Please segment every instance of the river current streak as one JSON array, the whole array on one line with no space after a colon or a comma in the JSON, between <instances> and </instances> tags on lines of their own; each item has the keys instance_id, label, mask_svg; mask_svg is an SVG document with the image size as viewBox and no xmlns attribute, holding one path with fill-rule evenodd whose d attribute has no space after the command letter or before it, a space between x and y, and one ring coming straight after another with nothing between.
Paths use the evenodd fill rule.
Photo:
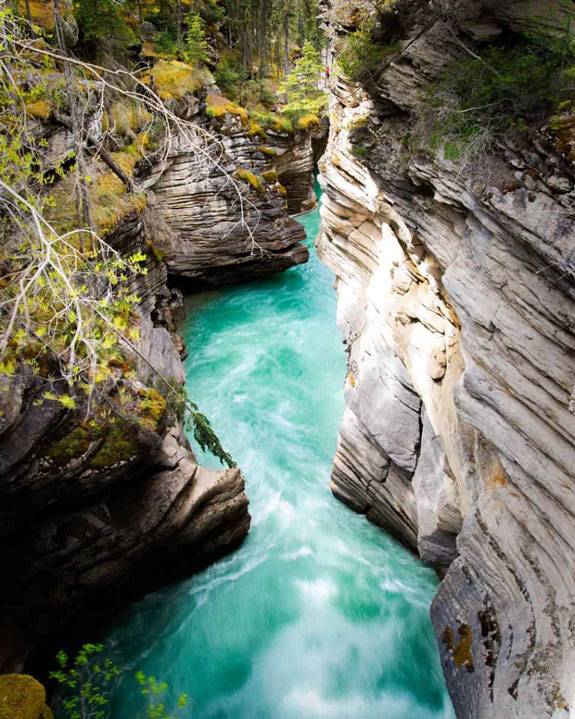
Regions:
<instances>
[{"instance_id":1,"label":"river current streak","mask_svg":"<svg viewBox=\"0 0 575 719\"><path fill-rule=\"evenodd\" d=\"M342 412L345 357L336 323L336 300L332 275L315 256L312 243L320 227L318 210L298 218L307 231L311 252L310 262L266 280L189 297L185 335L189 350L186 366L190 396L201 405L223 442L244 472L253 520L249 536L240 549L196 576L151 594L133 606L108 635L107 651L123 668L155 675L170 685L167 704L184 691L192 699L181 715L187 719L443 719L453 716L444 685L428 611L436 586L434 574L384 533L336 501L329 492L329 479ZM131 678L125 675L115 695L113 717L131 719L145 715L146 701ZM209 466L218 466L212 457L196 453Z\"/></svg>"}]
</instances>

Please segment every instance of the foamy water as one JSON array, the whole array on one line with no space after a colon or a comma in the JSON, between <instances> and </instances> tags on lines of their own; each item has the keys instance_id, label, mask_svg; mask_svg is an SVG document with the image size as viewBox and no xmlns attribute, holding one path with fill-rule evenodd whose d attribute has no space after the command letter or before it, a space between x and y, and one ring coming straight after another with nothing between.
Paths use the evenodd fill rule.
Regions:
<instances>
[{"instance_id":1,"label":"foamy water","mask_svg":"<svg viewBox=\"0 0 575 719\"><path fill-rule=\"evenodd\" d=\"M445 690L429 618L429 605L437 583L433 573L387 536L336 501L329 492L329 478L343 406L345 357L335 323L336 305L332 274L313 255L309 264L261 282L190 297L185 332L190 354L187 364L189 394L210 417L222 441L244 471L253 519L251 534L239 550L198 575L146 597L108 635L108 651L123 667L156 675L170 684L171 698L185 691L193 700L181 716L202 719L447 719L453 716ZM114 719L133 719L144 715L146 702L126 675L115 694ZM311 244L320 225L317 211L300 218ZM199 454L203 462L216 466L213 459Z\"/></svg>"}]
</instances>

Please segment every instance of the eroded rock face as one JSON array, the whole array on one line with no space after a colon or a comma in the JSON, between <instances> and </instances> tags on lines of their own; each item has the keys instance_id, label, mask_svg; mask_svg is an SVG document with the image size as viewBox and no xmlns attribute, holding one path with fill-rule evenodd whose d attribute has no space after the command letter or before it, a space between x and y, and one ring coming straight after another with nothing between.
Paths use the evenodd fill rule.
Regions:
<instances>
[{"instance_id":1,"label":"eroded rock face","mask_svg":"<svg viewBox=\"0 0 575 719\"><path fill-rule=\"evenodd\" d=\"M133 290L140 296L140 352L127 360L135 371L135 378L124 381L125 401L120 407L115 394L109 396L110 418L91 415L83 405L69 411L58 400L45 400L46 383L25 367L13 376L3 375L0 397L0 557L5 579L0 600L0 670L18 670L72 623L81 624L81 617L111 593L133 592L139 586L150 590L169 576L198 569L239 545L251 524L243 479L238 469L211 470L198 466L164 385L152 367L175 386L184 384L185 373L174 337L181 310L177 295L166 288L166 265L150 256L146 274L137 278ZM129 216L108 240L122 254L146 251L147 244L141 216Z\"/></svg>"},{"instance_id":2,"label":"eroded rock face","mask_svg":"<svg viewBox=\"0 0 575 719\"><path fill-rule=\"evenodd\" d=\"M199 283L219 285L252 279L287 269L308 259L308 249L300 243L305 239L305 233L299 224L289 218L284 208L284 198L276 188L264 186L262 191L252 188L244 181L233 181L234 165L228 165L229 176L224 175L216 168L201 180L197 180L196 162L187 155L175 158L154 188L155 199L150 203L150 210L160 216L165 224L164 229L154 233L154 242L165 254L165 261L171 274Z\"/></svg>"},{"instance_id":3,"label":"eroded rock face","mask_svg":"<svg viewBox=\"0 0 575 719\"><path fill-rule=\"evenodd\" d=\"M117 406L117 391L106 398L113 410L111 420L91 415L83 405L69 411L57 400L45 400L46 386L25 367L12 377L3 377L0 396L0 559L9 583L0 598L0 670L20 669L28 658L106 596L121 596L125 589L156 587L172 570L191 572L238 545L247 533L250 521L243 479L238 469L214 471L197 465L178 418L177 402L168 403L170 392L153 367L176 388L186 381L181 358L187 351L176 330L184 315L181 291L168 287L168 274L199 284L221 284L243 281L281 271L308 259L304 229L289 217L288 210L298 212L316 200L313 191L314 143L310 134L255 133L231 112L210 130L223 132L210 162L201 162L203 155L184 150L175 136L166 161L144 165L135 179L139 192L146 195L146 207L123 204L106 239L122 257L145 253L148 259L140 264L147 271L131 280L129 291L139 296L140 352L129 352L117 369L129 404ZM66 158L72 148L70 132L49 120L37 123L36 132L47 141L46 168ZM207 124L204 88L169 103L173 111L203 132ZM99 114L91 123L91 134L102 138ZM99 161L94 161L94 177L107 171ZM67 211L65 191L57 209L62 215ZM286 191L279 181L283 179L291 192L288 206Z\"/></svg>"},{"instance_id":4,"label":"eroded rock face","mask_svg":"<svg viewBox=\"0 0 575 719\"><path fill-rule=\"evenodd\" d=\"M573 170L542 131L526 147L507 142L492 160L495 171L480 181L453 162L406 152L404 140L423 87L463 50L441 23L431 28L428 3L398 2L398 13L410 11L404 42L420 37L384 71L372 95L341 80L335 85L331 113L332 131L323 168L323 231L318 251L338 276L339 320L349 355L345 413L332 478L335 495L399 537L429 562L447 571L431 610L444 671L458 717L568 717L574 698L575 596L575 423L570 404L575 384L575 230L571 216L575 189ZM490 33L525 20L525 3L491 3ZM459 17L468 40L488 14L482 4L461 4Z\"/></svg>"},{"instance_id":5,"label":"eroded rock face","mask_svg":"<svg viewBox=\"0 0 575 719\"><path fill-rule=\"evenodd\" d=\"M265 139L251 133L239 117L229 114L213 131L223 133L219 150L213 154L215 162L201 162L194 153L174 151L166 164L154 170L146 183L149 190L149 221L148 233L154 244L165 253L164 259L170 273L193 283L215 285L233 283L261 277L307 261L309 254L304 244L305 230L288 216L307 209L315 203L313 188L314 157L311 134L290 135L270 132ZM206 120L197 112L188 119L201 125Z\"/></svg>"}]
</instances>

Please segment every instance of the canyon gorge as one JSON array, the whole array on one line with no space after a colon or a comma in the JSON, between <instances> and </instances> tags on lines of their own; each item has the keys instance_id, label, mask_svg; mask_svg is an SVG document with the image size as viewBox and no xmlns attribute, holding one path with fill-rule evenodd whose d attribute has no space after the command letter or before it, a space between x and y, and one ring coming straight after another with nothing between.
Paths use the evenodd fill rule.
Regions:
<instances>
[{"instance_id":1,"label":"canyon gorge","mask_svg":"<svg viewBox=\"0 0 575 719\"><path fill-rule=\"evenodd\" d=\"M120 97L103 108L90 99L85 145L124 148L85 159L92 218L118 257L135 257L141 271L121 280L138 299L129 319L138 339L110 358L102 392L104 411L95 412L90 394L69 404L66 382L48 362L51 389L16 339L11 343L27 360L0 374L0 555L8 580L0 601L0 667L9 677L26 670L43 674L61 642L74 648L92 627L117 665L167 679L172 702L188 690L194 700L183 716L286 719L347 718L569 719L575 699L574 517L575 443L575 168L575 104L564 100L534 119L514 106L513 124L498 133L444 128L477 108L454 104L454 68L475 67L463 82L481 84L481 72L513 87L497 61L529 42L571 43L575 10L563 0L387 0L383 2L320 0L317 9L328 69L326 111L306 114L290 128L227 97L215 75L147 50L143 93L152 92L152 105ZM76 180L68 170L78 138L58 104L32 114L32 134L43 143L44 172L57 174L50 223L69 221ZM113 719L145 715L147 698L122 677L111 698ZM157 97L165 104L165 152L146 154L157 126L150 119ZM230 52L232 31L214 21L209 50L217 60ZM29 719L47 719L43 693ZM54 66L49 82L65 82L65 71ZM84 83L97 98L100 80ZM352 58L353 40L364 43Z\"/></svg>"}]
</instances>

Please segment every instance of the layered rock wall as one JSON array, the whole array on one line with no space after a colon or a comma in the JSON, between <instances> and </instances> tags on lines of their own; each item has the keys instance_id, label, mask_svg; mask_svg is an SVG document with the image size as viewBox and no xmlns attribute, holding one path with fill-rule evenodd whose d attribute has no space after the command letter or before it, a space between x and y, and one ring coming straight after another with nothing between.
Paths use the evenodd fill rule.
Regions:
<instances>
[{"instance_id":1,"label":"layered rock wall","mask_svg":"<svg viewBox=\"0 0 575 719\"><path fill-rule=\"evenodd\" d=\"M306 236L302 227L288 216L311 208L316 203L313 186L314 144L320 144L323 131L287 133L269 131L263 136L252 131L243 117L229 113L209 127L220 139L220 146L207 163L200 154L172 151L167 162L155 168L145 182L150 194L150 212L154 220L150 232L155 244L165 253L165 261L170 273L191 283L217 285L257 278L308 261L308 250L302 243ZM192 122L204 127L206 120L191 98L179 112Z\"/></svg>"},{"instance_id":2,"label":"layered rock wall","mask_svg":"<svg viewBox=\"0 0 575 719\"><path fill-rule=\"evenodd\" d=\"M55 399L45 399L46 382L25 368L11 376L4 375L0 395L0 557L6 580L0 600L0 667L4 670L18 670L74 621L80 627L82 615L92 610L102 597L125 588L131 593L138 585L149 588L159 584L171 572L193 571L240 544L251 523L240 469L210 470L197 465L166 388L152 366L176 387L185 381L184 369L174 341L174 315L179 309L166 285L166 266L150 257L146 274L138 278L134 289L141 298L139 323L141 338L138 355L126 358L134 371L135 379L123 381L124 401L118 402L117 392L107 397L108 412L93 414L83 405L71 410ZM147 250L142 218L137 215L129 216L108 240L118 251L127 254Z\"/></svg>"},{"instance_id":3,"label":"layered rock wall","mask_svg":"<svg viewBox=\"0 0 575 719\"><path fill-rule=\"evenodd\" d=\"M266 148L244 120L230 113L210 127L212 144L199 142L196 151L174 129L167 153L141 158L133 173L137 193L130 193L97 157L90 161L91 210L100 231L120 257L147 256L127 291L138 296L139 347L110 363L111 381L103 387L102 407L77 397L75 408L66 407L56 396L67 388L47 382L22 365L14 375L2 375L0 391L0 561L9 580L0 598L0 670L18 670L74 621L81 630L83 617L105 596L129 594L136 588L153 588L173 572L192 571L239 545L251 523L242 475L238 469L215 471L198 466L184 433L177 391L186 379L181 359L186 350L176 328L183 317L181 291L168 287L168 275L196 283L215 284L243 281L283 270L308 258L303 227L289 218L286 191L278 181L280 175L297 189L290 201L297 212L313 184L313 149L311 135L275 133ZM35 123L35 132L46 141L45 168L48 173L59 163L64 166L74 145L66 123L56 116ZM206 138L205 87L166 100L171 110L188 124L189 137ZM68 223L73 213L73 178L60 171L54 189L53 221ZM105 143L101 114L98 110L90 122L91 133ZM117 136L114 141L117 146L131 138ZM275 160L282 160L281 170L274 170ZM126 162L125 152L115 157Z\"/></svg>"},{"instance_id":4,"label":"layered rock wall","mask_svg":"<svg viewBox=\"0 0 575 719\"><path fill-rule=\"evenodd\" d=\"M323 168L323 233L318 245L321 255L338 276L339 319L348 353L346 405L332 479L334 494L387 529L445 574L431 610L443 667L458 717L568 717L574 698L575 524L575 423L572 412L575 377L575 234L572 211L575 189L573 169L542 129L529 143L505 142L490 160L489 173L481 175L442 157L408 152L405 144L423 88L464 52L461 42L472 43L478 27L495 34L525 21L526 3L458 4L458 36L442 23L431 24L428 3L400 2L395 7L405 17L404 52L389 63L369 93L341 79L334 84L331 114L332 131Z\"/></svg>"}]
</instances>

